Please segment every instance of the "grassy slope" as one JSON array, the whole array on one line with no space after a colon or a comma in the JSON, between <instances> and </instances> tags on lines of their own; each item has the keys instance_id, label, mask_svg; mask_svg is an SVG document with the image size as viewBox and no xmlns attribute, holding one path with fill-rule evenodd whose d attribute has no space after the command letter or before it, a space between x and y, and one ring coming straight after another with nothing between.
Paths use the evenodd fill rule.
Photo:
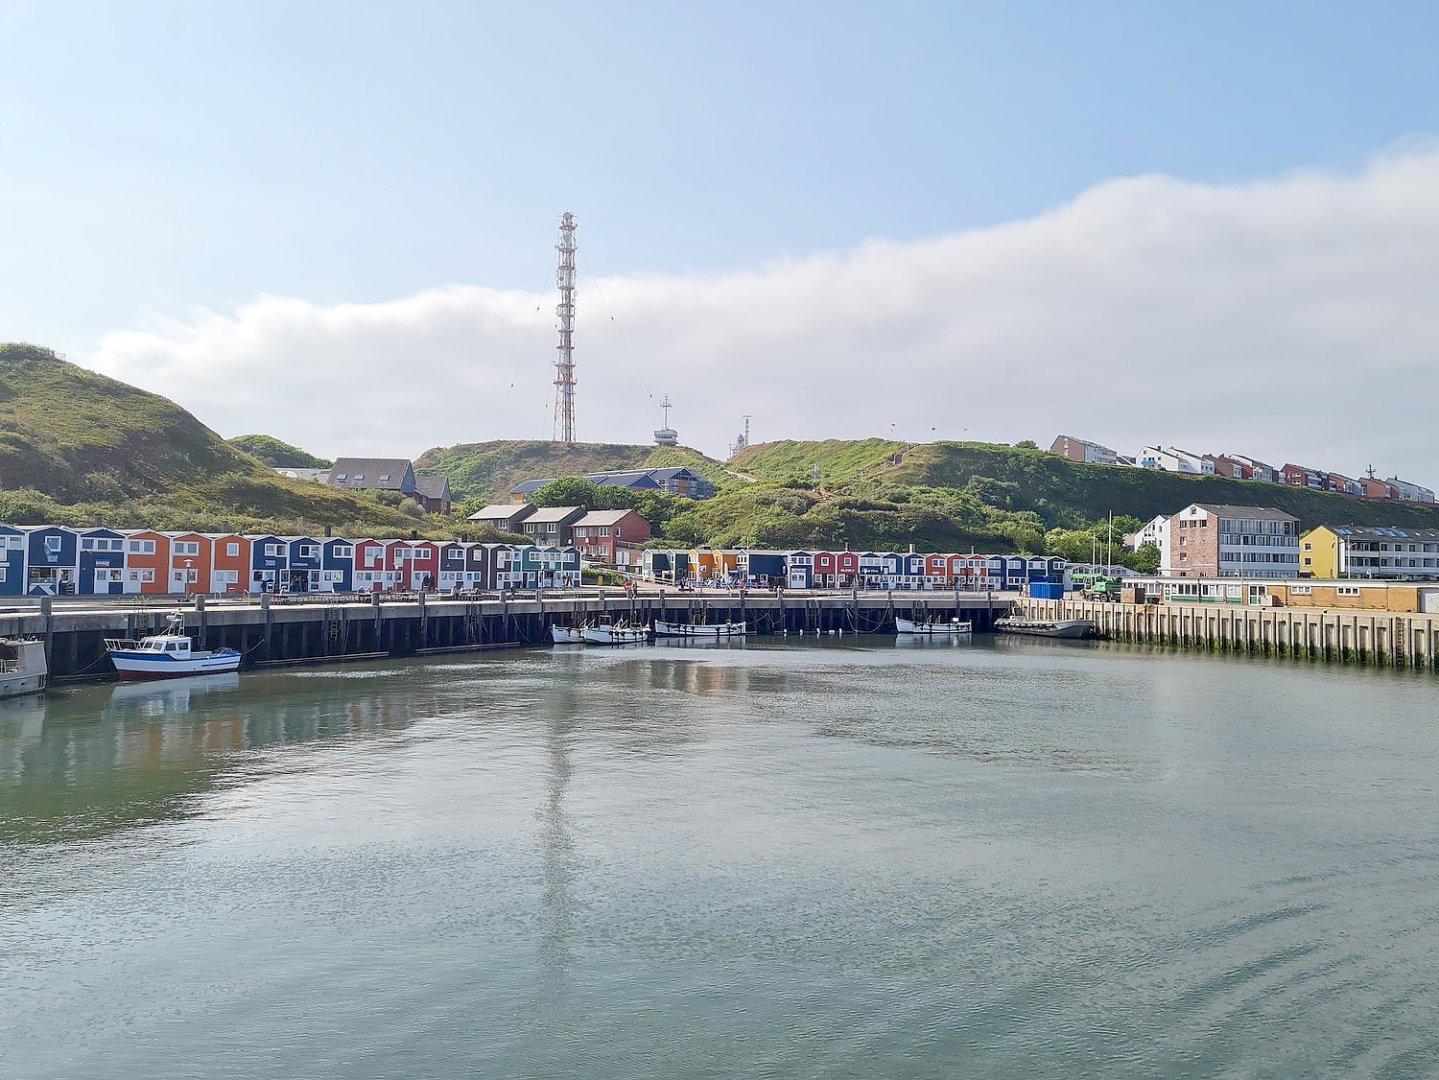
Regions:
<instances>
[{"instance_id":1,"label":"grassy slope","mask_svg":"<svg viewBox=\"0 0 1439 1080\"><path fill-rule=\"evenodd\" d=\"M759 480L811 482L814 465L819 465L821 485L826 487L847 484L863 476L883 471L896 453L905 449L906 444L875 438L858 441L830 440L804 442L788 440L754 445L743 451L732 460L731 467Z\"/></svg>"},{"instance_id":2,"label":"grassy slope","mask_svg":"<svg viewBox=\"0 0 1439 1080\"><path fill-rule=\"evenodd\" d=\"M332 461L320 458L282 440L263 434L239 435L227 440L230 445L274 468L328 468L334 465Z\"/></svg>"},{"instance_id":3,"label":"grassy slope","mask_svg":"<svg viewBox=\"0 0 1439 1080\"><path fill-rule=\"evenodd\" d=\"M0 519L18 523L58 522L84 525L97 515L112 525L169 528L244 528L248 530L317 531L327 524L340 530L404 535L416 522L369 497L280 478L261 462L236 449L171 401L65 362L46 349L32 345L0 344Z\"/></svg>"},{"instance_id":4,"label":"grassy slope","mask_svg":"<svg viewBox=\"0 0 1439 1080\"><path fill-rule=\"evenodd\" d=\"M430 449L416 459L416 467L423 472L447 476L456 498L476 497L495 502L509 501L509 489L524 480L570 476L604 471L653 467L684 466L709 479L720 490L735 487L739 483L725 472L722 465L691 449L636 445L584 443L565 444L543 441L496 441Z\"/></svg>"},{"instance_id":5,"label":"grassy slope","mask_svg":"<svg viewBox=\"0 0 1439 1080\"><path fill-rule=\"evenodd\" d=\"M940 487L963 487L977 476L1015 485L1011 509L1036 511L1050 526L1100 518L1110 512L1147 519L1161 513L1172 514L1192 502L1273 506L1297 516L1305 528L1320 524L1386 524L1439 527L1439 509L1392 503L1381 503L1273 484L1074 463L1043 451L1018 449L994 444L942 442L917 446L906 452L902 463L883 477L889 483Z\"/></svg>"}]
</instances>

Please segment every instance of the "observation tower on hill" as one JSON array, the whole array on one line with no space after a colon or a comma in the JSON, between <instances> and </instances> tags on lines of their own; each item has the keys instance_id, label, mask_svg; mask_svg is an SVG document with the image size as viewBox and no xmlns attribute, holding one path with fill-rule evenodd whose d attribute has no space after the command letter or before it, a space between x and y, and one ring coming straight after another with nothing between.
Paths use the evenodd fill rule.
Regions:
<instances>
[{"instance_id":1,"label":"observation tower on hill","mask_svg":"<svg viewBox=\"0 0 1439 1080\"><path fill-rule=\"evenodd\" d=\"M573 333L575 312L575 219L573 213L565 212L562 216L557 246L558 255L557 278L559 301L556 310L558 318L558 337L556 367L553 441L572 443L575 439Z\"/></svg>"}]
</instances>

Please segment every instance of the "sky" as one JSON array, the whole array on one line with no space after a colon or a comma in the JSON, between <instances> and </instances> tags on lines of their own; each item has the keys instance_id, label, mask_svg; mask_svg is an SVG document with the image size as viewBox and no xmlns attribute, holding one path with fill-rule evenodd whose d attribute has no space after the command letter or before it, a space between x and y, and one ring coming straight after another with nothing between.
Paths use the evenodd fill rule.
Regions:
<instances>
[{"instance_id":1,"label":"sky","mask_svg":"<svg viewBox=\"0 0 1439 1080\"><path fill-rule=\"evenodd\" d=\"M590 441L647 442L667 393L682 442L721 456L749 414L755 439L888 436L1048 442L1062 432L1131 452L1153 443L1438 481L1431 410L1439 380L1439 6L1428 3L645 3L103 3L0 0L0 339L46 343L79 363L171 397L224 435L263 431L322 454L416 454L433 445L552 435L555 235L560 213L576 213L580 251L576 352L578 437Z\"/></svg>"}]
</instances>

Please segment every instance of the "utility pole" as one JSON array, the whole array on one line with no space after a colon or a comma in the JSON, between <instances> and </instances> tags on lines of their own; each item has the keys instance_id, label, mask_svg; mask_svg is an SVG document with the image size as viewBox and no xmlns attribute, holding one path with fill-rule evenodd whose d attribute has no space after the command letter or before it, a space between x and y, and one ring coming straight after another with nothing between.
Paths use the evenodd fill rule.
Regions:
<instances>
[{"instance_id":1,"label":"utility pole","mask_svg":"<svg viewBox=\"0 0 1439 1080\"><path fill-rule=\"evenodd\" d=\"M575 311L575 221L573 213L565 212L562 216L557 246L558 255L557 278L559 301L556 310L558 318L558 355L555 362L556 369L553 441L571 443L575 441L573 334Z\"/></svg>"}]
</instances>

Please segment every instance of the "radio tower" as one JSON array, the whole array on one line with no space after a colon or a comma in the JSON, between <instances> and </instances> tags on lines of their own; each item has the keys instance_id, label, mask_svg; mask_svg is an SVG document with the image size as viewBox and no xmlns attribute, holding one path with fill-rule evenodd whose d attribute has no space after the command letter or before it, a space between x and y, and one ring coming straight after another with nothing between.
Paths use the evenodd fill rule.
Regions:
<instances>
[{"instance_id":1,"label":"radio tower","mask_svg":"<svg viewBox=\"0 0 1439 1080\"><path fill-rule=\"evenodd\" d=\"M574 298L575 276L575 221L573 213L567 212L562 215L558 241L556 247L558 252L557 281L560 302L557 307L559 338L557 347L556 372L554 383L556 387L553 440L566 443L575 442L573 335L575 308Z\"/></svg>"}]
</instances>

